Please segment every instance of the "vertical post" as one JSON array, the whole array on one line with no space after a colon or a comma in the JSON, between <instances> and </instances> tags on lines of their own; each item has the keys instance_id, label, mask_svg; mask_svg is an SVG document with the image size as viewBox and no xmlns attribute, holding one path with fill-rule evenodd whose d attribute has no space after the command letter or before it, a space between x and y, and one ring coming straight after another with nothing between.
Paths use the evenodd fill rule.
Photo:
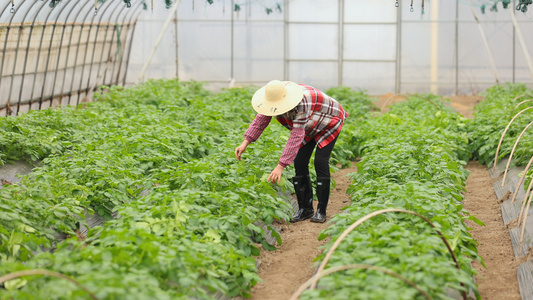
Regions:
<instances>
[{"instance_id":1,"label":"vertical post","mask_svg":"<svg viewBox=\"0 0 533 300\"><path fill-rule=\"evenodd\" d=\"M518 23L515 14L514 9L511 9L511 17L519 42L524 53L525 59L532 77L533 79L533 63L529 54L529 52Z\"/></svg>"},{"instance_id":2,"label":"vertical post","mask_svg":"<svg viewBox=\"0 0 533 300\"><path fill-rule=\"evenodd\" d=\"M288 34L289 36L288 27L289 25L288 20L289 14L288 16L289 4L289 0L285 0L284 3L284 54L284 58L283 56L284 64L284 70L283 80L288 80L288 73L289 69L288 60L288 50L289 46L288 41Z\"/></svg>"},{"instance_id":3,"label":"vertical post","mask_svg":"<svg viewBox=\"0 0 533 300\"><path fill-rule=\"evenodd\" d=\"M230 71L230 86L234 80L234 14L235 16L234 7L234 0L232 0L231 3L232 7L231 12L231 34L230 36L231 46L230 52L231 50L231 55L230 64L231 62Z\"/></svg>"},{"instance_id":4,"label":"vertical post","mask_svg":"<svg viewBox=\"0 0 533 300\"><path fill-rule=\"evenodd\" d=\"M342 86L343 84L343 56L344 34L344 0L339 0L338 15L338 86Z\"/></svg>"},{"instance_id":5,"label":"vertical post","mask_svg":"<svg viewBox=\"0 0 533 300\"><path fill-rule=\"evenodd\" d=\"M178 23L178 10L176 10L175 17L175 21L174 19L175 25L175 37L176 47L175 51L176 51L175 57L176 71L176 79L179 80L179 51L178 28L179 30Z\"/></svg>"},{"instance_id":6,"label":"vertical post","mask_svg":"<svg viewBox=\"0 0 533 300\"><path fill-rule=\"evenodd\" d=\"M431 83L430 92L434 94L438 93L439 86L438 81L438 70L439 66L438 57L439 32L439 0L433 0L431 10L431 76L430 74L431 79Z\"/></svg>"},{"instance_id":7,"label":"vertical post","mask_svg":"<svg viewBox=\"0 0 533 300\"><path fill-rule=\"evenodd\" d=\"M512 60L512 83L515 83L516 77L516 37L516 30L514 26L513 27L513 37ZM513 4L513 7L509 9L514 9L515 6Z\"/></svg>"},{"instance_id":8,"label":"vertical post","mask_svg":"<svg viewBox=\"0 0 533 300\"><path fill-rule=\"evenodd\" d=\"M456 5L455 28L455 94L458 95L459 93L459 3L457 0Z\"/></svg>"},{"instance_id":9,"label":"vertical post","mask_svg":"<svg viewBox=\"0 0 533 300\"><path fill-rule=\"evenodd\" d=\"M402 15L401 6L397 8L397 22L396 27L397 25L396 36L396 56L395 77L395 94L399 94L401 89L401 62L402 28Z\"/></svg>"}]
</instances>

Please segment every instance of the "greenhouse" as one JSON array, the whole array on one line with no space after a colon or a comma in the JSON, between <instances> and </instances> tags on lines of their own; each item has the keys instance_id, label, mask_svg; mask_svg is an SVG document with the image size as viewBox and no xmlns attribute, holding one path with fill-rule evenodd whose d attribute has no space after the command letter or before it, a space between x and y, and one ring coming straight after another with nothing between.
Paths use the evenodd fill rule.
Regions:
<instances>
[{"instance_id":1,"label":"greenhouse","mask_svg":"<svg viewBox=\"0 0 533 300\"><path fill-rule=\"evenodd\" d=\"M533 299L533 212L530 208L533 196L533 98L533 0L5 0L0 3L0 259L0 299L529 299Z\"/></svg>"}]
</instances>

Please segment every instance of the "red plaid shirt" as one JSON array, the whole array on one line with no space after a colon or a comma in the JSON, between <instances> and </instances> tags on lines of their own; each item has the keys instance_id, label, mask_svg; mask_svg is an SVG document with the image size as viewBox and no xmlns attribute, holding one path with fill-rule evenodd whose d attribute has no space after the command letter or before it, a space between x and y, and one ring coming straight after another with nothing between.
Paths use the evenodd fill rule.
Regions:
<instances>
[{"instance_id":1,"label":"red plaid shirt","mask_svg":"<svg viewBox=\"0 0 533 300\"><path fill-rule=\"evenodd\" d=\"M307 85L300 84L303 90L303 97L301 102L292 110L276 117L279 123L292 131L278 163L285 167L293 163L300 147L304 145L313 139L317 142L318 147L321 148L327 145L337 137L341 130L344 121L348 115L337 101L319 90ZM244 135L246 140L252 142L256 141L270 122L273 117L257 114L255 118Z\"/></svg>"}]
</instances>

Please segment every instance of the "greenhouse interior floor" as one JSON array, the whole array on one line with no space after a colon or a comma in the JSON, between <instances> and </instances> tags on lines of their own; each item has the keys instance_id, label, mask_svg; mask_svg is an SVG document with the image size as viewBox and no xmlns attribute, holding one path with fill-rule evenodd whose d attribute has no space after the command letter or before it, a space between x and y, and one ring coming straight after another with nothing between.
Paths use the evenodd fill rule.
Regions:
<instances>
[{"instance_id":1,"label":"greenhouse interior floor","mask_svg":"<svg viewBox=\"0 0 533 300\"><path fill-rule=\"evenodd\" d=\"M480 226L471 221L468 225L472 228L471 234L479 242L478 251L483 258L487 268L476 261L473 266L478 272L476 279L482 299L494 300L511 299L521 299L517 276L517 270L520 264L527 261L526 257L515 258L508 227L504 224L500 207L501 203L494 191L493 185L498 179L492 178L486 166L470 161L466 167L470 172L466 185L464 204L465 209L483 222L486 226ZM260 283L252 289L252 300L262 300L287 299L315 272L315 265L313 259L321 252L320 247L327 241L317 241L318 234L328 225L308 222L303 222L282 226L283 245L277 250L272 252L263 251L260 258L259 274L265 283ZM356 171L356 166L335 172L332 176L337 183L336 187L332 192L327 214L329 219L334 215L341 212L343 206L347 205L350 200L346 191L351 182L347 175ZM457 112L468 118L473 118L473 107L484 97L478 96L461 96L450 97L451 104ZM406 97L387 94L379 97L375 103L378 108L386 111L386 106L403 100Z\"/></svg>"}]
</instances>

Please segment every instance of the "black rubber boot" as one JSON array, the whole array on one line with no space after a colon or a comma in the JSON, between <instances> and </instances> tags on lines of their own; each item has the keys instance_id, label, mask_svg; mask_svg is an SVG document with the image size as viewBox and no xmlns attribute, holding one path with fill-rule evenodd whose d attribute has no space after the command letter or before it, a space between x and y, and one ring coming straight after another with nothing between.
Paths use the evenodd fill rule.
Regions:
<instances>
[{"instance_id":1,"label":"black rubber boot","mask_svg":"<svg viewBox=\"0 0 533 300\"><path fill-rule=\"evenodd\" d=\"M296 222L308 219L312 217L314 213L313 204L312 206L313 196L313 191L309 175L305 176L297 176L293 177L293 183L295 191L297 198L299 208L297 212L292 216L291 222Z\"/></svg>"},{"instance_id":2,"label":"black rubber boot","mask_svg":"<svg viewBox=\"0 0 533 300\"><path fill-rule=\"evenodd\" d=\"M330 189L330 178L323 177L319 177L317 180L317 189L318 207L316 213L312 217L310 221L317 223L324 223L326 220L326 211L329 199Z\"/></svg>"}]
</instances>

